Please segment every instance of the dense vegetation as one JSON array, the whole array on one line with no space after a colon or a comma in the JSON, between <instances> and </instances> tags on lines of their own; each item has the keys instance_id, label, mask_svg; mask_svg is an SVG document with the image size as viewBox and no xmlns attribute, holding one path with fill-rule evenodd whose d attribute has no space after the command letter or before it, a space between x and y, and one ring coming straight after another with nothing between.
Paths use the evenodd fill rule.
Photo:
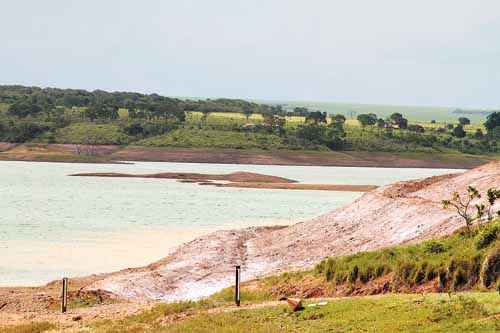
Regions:
<instances>
[{"instance_id":1,"label":"dense vegetation","mask_svg":"<svg viewBox=\"0 0 500 333\"><path fill-rule=\"evenodd\" d=\"M437 240L433 240L413 245L398 246L377 251L365 252L349 256L333 257L325 260L316 266L315 273L323 275L325 280L335 285L346 284L367 283L375 279L391 274L390 288L395 290L409 288L414 288L433 281L437 282L438 291L455 291L476 288L500 288L500 220L475 229L469 232L465 229L449 237Z\"/></svg>"},{"instance_id":2,"label":"dense vegetation","mask_svg":"<svg viewBox=\"0 0 500 333\"><path fill-rule=\"evenodd\" d=\"M500 112L489 112L484 124L471 124L470 119L462 115L458 117L455 124L431 122L427 123L410 122L403 113L394 112L384 119L372 113L358 114L348 120L345 115L352 113L348 110L334 115L304 107L289 107L281 105L268 105L233 99L182 100L153 94L147 95L138 93L93 91L15 86L0 86L0 141L57 143L139 145L149 146L230 148L242 149L343 150L397 152L405 151L424 152L458 151L475 154L500 153Z\"/></svg>"}]
</instances>

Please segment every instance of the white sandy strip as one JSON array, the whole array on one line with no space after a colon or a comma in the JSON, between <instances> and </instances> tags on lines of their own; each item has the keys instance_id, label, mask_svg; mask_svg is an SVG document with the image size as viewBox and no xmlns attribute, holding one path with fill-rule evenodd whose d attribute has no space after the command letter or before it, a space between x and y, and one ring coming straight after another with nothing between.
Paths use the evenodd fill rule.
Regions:
<instances>
[{"instance_id":1,"label":"white sandy strip","mask_svg":"<svg viewBox=\"0 0 500 333\"><path fill-rule=\"evenodd\" d=\"M74 277L113 271L134 267L144 266L168 255L180 245L203 235L219 230L247 227L251 225L265 226L272 225L287 225L292 222L285 220L266 220L263 221L239 222L214 226L193 227L189 226L180 226L141 228L118 232L111 232L100 234L98 238L93 235L79 237L78 241L73 242L25 241L9 241L8 247L2 247L2 254L0 259L0 282L0 286L33 286L40 285L65 276Z\"/></svg>"}]
</instances>

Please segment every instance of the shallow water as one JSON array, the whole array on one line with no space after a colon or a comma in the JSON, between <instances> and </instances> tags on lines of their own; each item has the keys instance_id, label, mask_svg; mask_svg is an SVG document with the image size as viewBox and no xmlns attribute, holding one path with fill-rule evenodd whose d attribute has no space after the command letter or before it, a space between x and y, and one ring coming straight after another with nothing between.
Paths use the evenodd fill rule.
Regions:
<instances>
[{"instance_id":1,"label":"shallow water","mask_svg":"<svg viewBox=\"0 0 500 333\"><path fill-rule=\"evenodd\" d=\"M368 184L381 185L400 180L417 178L457 171L429 169L409 169L235 165L139 162L127 165L77 164L21 162L0 162L0 285L36 285L62 277L104 272L147 264L165 256L173 247L204 233L219 229L237 228L254 225L288 224L314 217L360 197L361 193L345 192L220 188L160 179L72 177L66 175L82 172L114 172L137 173L172 172L228 173L235 171L248 171L285 177L308 183L355 184Z\"/></svg>"}]
</instances>

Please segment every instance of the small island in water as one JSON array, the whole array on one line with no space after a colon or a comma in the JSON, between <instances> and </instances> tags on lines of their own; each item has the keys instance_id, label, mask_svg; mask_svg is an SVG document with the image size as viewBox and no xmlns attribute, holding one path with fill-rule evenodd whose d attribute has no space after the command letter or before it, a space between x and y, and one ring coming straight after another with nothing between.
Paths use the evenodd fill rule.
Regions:
<instances>
[{"instance_id":1,"label":"small island in water","mask_svg":"<svg viewBox=\"0 0 500 333\"><path fill-rule=\"evenodd\" d=\"M200 185L210 185L220 187L255 188L258 189L278 189L311 190L341 191L358 192L368 192L377 188L379 186L371 185L330 184L312 184L300 183L295 180L280 177L240 171L227 174L205 174L197 173L169 172L150 174L132 174L108 172L104 173L100 172L94 173L82 173L72 174L69 176L90 177L107 177L130 178L146 178L169 179L174 179L184 183L197 183Z\"/></svg>"}]
</instances>

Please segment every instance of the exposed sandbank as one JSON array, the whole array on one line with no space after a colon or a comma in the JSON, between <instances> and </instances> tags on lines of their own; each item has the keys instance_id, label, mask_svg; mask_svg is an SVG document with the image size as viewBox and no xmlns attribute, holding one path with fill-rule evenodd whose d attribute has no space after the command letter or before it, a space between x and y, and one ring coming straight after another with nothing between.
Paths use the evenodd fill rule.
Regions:
<instances>
[{"instance_id":1,"label":"exposed sandbank","mask_svg":"<svg viewBox=\"0 0 500 333\"><path fill-rule=\"evenodd\" d=\"M174 172L170 172L151 174L129 174L108 172L110 173L83 173L73 174L69 176L111 177L140 178L179 179L177 180L199 181L220 181L239 182L270 183L295 183L297 181L280 177L248 172L237 172L226 174L208 174L194 173Z\"/></svg>"},{"instance_id":2,"label":"exposed sandbank","mask_svg":"<svg viewBox=\"0 0 500 333\"><path fill-rule=\"evenodd\" d=\"M377 188L379 186L371 185L348 185L326 184L309 184L299 183L294 180L285 178L248 172L236 172L228 174L211 174L189 173L182 173L174 172L151 174L134 174L114 173L83 173L73 174L69 176L96 177L112 177L135 178L177 179L181 182L188 183L197 183L200 185L208 185L220 187L246 188L263 189L279 189L302 190L348 191L351 192L368 192Z\"/></svg>"}]
</instances>

